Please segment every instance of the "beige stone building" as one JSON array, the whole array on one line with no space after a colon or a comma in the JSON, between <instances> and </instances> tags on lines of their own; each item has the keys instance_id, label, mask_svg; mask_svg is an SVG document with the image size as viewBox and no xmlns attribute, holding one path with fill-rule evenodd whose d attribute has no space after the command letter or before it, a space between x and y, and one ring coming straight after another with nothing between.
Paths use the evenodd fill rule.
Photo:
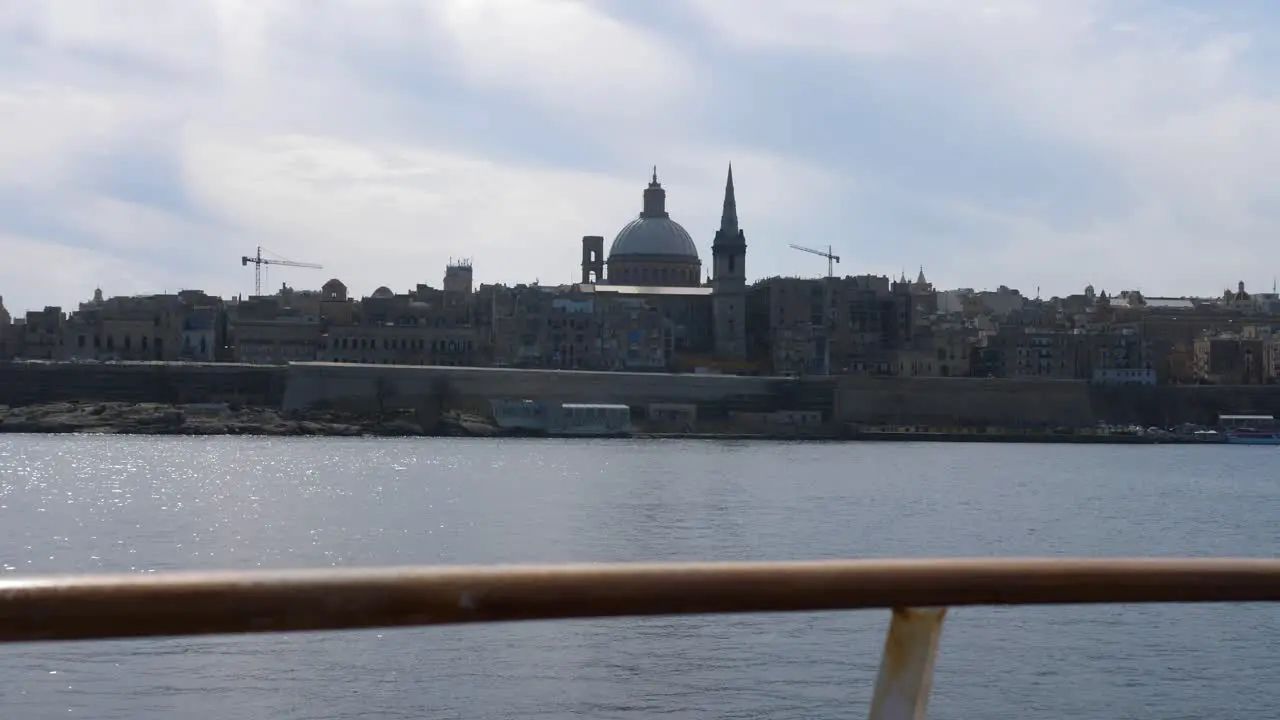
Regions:
<instances>
[{"instance_id":1,"label":"beige stone building","mask_svg":"<svg viewBox=\"0 0 1280 720\"><path fill-rule=\"evenodd\" d=\"M49 306L40 311L30 311L26 313L24 321L20 326L16 326L10 334L16 340L13 356L31 360L58 360L64 358L65 332L67 317L60 306Z\"/></svg>"},{"instance_id":2,"label":"beige stone building","mask_svg":"<svg viewBox=\"0 0 1280 720\"><path fill-rule=\"evenodd\" d=\"M854 374L889 375L897 373L899 351L918 351L926 343L921 320L935 303L924 298L933 292L921 275L918 284L901 280L893 282L886 276L853 276L842 278L770 278L754 283L747 298L752 353L764 359L772 372L806 374Z\"/></svg>"},{"instance_id":3,"label":"beige stone building","mask_svg":"<svg viewBox=\"0 0 1280 720\"><path fill-rule=\"evenodd\" d=\"M673 365L676 348L676 325L651 298L663 300L682 297L676 292L681 288L648 288L648 293L612 292L618 286L587 286L556 288L525 286L514 288L493 323L493 345L497 365L518 367L605 370L665 370ZM693 292L702 288L684 288ZM706 297L702 294L687 297Z\"/></svg>"},{"instance_id":4,"label":"beige stone building","mask_svg":"<svg viewBox=\"0 0 1280 720\"><path fill-rule=\"evenodd\" d=\"M330 327L321 341L318 360L330 362L406 365L435 365L452 366L475 365L479 347L474 331L469 328L439 328L423 323L403 323L399 324L362 324Z\"/></svg>"},{"instance_id":5,"label":"beige stone building","mask_svg":"<svg viewBox=\"0 0 1280 720\"><path fill-rule=\"evenodd\" d=\"M972 356L979 334L977 329L969 326L944 326L931 329L932 350L938 377L965 377L971 375Z\"/></svg>"},{"instance_id":6,"label":"beige stone building","mask_svg":"<svg viewBox=\"0 0 1280 720\"><path fill-rule=\"evenodd\" d=\"M988 338L988 347L994 351L998 358L998 377L1017 378L1075 379L1079 377L1077 350L1079 345L1071 334L1031 327L1003 326L998 332Z\"/></svg>"},{"instance_id":7,"label":"beige stone building","mask_svg":"<svg viewBox=\"0 0 1280 720\"><path fill-rule=\"evenodd\" d=\"M278 316L270 319L240 318L234 324L234 361L242 363L272 365L315 361L321 346L321 326L316 318Z\"/></svg>"},{"instance_id":8,"label":"beige stone building","mask_svg":"<svg viewBox=\"0 0 1280 720\"><path fill-rule=\"evenodd\" d=\"M1235 335L1198 338L1194 344L1194 359L1195 375L1197 380L1220 385L1261 384L1267 382L1270 361L1267 341L1260 339L1247 339Z\"/></svg>"},{"instance_id":9,"label":"beige stone building","mask_svg":"<svg viewBox=\"0 0 1280 720\"><path fill-rule=\"evenodd\" d=\"M280 293L268 296L257 296L235 302L227 308L227 335L233 361L251 364L286 364L290 362L314 361L321 345L322 325L321 308L324 304L324 298L318 293L300 293L284 287Z\"/></svg>"},{"instance_id":10,"label":"beige stone building","mask_svg":"<svg viewBox=\"0 0 1280 720\"><path fill-rule=\"evenodd\" d=\"M222 343L222 301L198 291L185 291L172 295L124 296L105 298L99 288L90 301L84 303L64 321L60 360L140 361L216 360Z\"/></svg>"},{"instance_id":11,"label":"beige stone building","mask_svg":"<svg viewBox=\"0 0 1280 720\"><path fill-rule=\"evenodd\" d=\"M316 359L329 362L411 365L445 365L454 366L486 364L484 335L478 327L476 315L488 316L482 310L472 287L472 268L469 262L449 263L445 273L443 291L420 284L408 293L398 294L382 286L356 304L348 301L346 288L337 279L325 284L322 308L323 332Z\"/></svg>"}]
</instances>

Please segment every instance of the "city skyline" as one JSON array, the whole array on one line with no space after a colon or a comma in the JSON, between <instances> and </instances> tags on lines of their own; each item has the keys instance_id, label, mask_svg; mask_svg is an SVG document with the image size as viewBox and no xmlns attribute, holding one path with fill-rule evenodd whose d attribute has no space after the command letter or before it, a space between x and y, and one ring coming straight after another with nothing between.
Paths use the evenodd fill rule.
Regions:
<instances>
[{"instance_id":1,"label":"city skyline","mask_svg":"<svg viewBox=\"0 0 1280 720\"><path fill-rule=\"evenodd\" d=\"M211 0L135 15L95 2L26 4L0 17L0 250L0 295L11 312L77 303L101 286L110 295L147 294L190 287L229 297L252 292L252 270L238 263L257 246L326 268L272 273L264 290L316 287L335 275L362 293L436 281L448 257L472 257L478 282L573 282L583 234L611 237L636 214L650 165L659 165L673 217L688 229L705 264L719 218L724 166L733 161L742 223L750 232L747 277L822 275L826 261L788 248L790 243L835 249L838 275L926 273L940 287L1017 287L1026 295L1068 295L1085 287L1211 297L1238 282L1270 291L1280 262L1269 168L1280 152L1273 35L1280 13L1253 2L1205 13L1180 3L1044 2L1031 7L797 3L700 0L649 7L617 2L388 3L372 13L338 2L319 12L284 2L260 9Z\"/></svg>"}]
</instances>

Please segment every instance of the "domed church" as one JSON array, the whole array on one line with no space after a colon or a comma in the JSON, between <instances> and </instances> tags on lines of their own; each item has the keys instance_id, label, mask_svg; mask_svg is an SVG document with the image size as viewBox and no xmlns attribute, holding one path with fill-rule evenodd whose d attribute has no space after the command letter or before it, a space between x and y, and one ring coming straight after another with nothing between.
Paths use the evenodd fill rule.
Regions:
<instances>
[{"instance_id":1,"label":"domed church","mask_svg":"<svg viewBox=\"0 0 1280 720\"><path fill-rule=\"evenodd\" d=\"M709 284L702 281L702 265L693 237L677 222L671 218L666 208L666 193L658 179L656 166L644 194L641 214L625 225L615 237L605 261L603 236L585 236L582 240L582 292L643 297L677 325L677 347L714 349L719 357L735 360L745 359L745 269L746 241L738 222L732 167L728 171L720 226L712 243L713 269Z\"/></svg>"},{"instance_id":2,"label":"domed church","mask_svg":"<svg viewBox=\"0 0 1280 720\"><path fill-rule=\"evenodd\" d=\"M695 243L688 232L677 222L672 219L666 209L666 193L658 180L655 166L651 180L643 195L643 207L640 215L622 228L613 241L608 256L608 284L678 287L690 287L701 285L701 264Z\"/></svg>"}]
</instances>

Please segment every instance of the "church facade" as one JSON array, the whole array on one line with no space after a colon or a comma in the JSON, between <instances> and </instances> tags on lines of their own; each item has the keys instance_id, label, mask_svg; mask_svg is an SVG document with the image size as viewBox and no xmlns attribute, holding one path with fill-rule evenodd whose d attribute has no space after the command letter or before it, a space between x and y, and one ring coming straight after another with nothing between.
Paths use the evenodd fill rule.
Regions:
<instances>
[{"instance_id":1,"label":"church facade","mask_svg":"<svg viewBox=\"0 0 1280 720\"><path fill-rule=\"evenodd\" d=\"M644 193L641 213L617 233L605 257L603 236L587 236L582 239L582 280L577 290L593 296L640 300L670 321L674 355L695 358L709 358L733 364L746 361L746 248L745 235L739 226L731 166L726 181L720 227L713 239L711 276L704 282L702 262L692 236L666 210L666 192L659 181L656 168Z\"/></svg>"}]
</instances>

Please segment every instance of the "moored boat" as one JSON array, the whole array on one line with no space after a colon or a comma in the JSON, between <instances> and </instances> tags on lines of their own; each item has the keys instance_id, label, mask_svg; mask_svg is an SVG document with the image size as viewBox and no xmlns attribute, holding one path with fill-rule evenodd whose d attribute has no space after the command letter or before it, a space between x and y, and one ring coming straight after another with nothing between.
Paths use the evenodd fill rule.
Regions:
<instances>
[{"instance_id":1,"label":"moored boat","mask_svg":"<svg viewBox=\"0 0 1280 720\"><path fill-rule=\"evenodd\" d=\"M1229 444L1254 445L1280 445L1280 428L1276 425L1274 417L1270 415L1220 415L1219 424L1224 431L1225 442Z\"/></svg>"},{"instance_id":2,"label":"moored boat","mask_svg":"<svg viewBox=\"0 0 1280 720\"><path fill-rule=\"evenodd\" d=\"M1226 436L1226 443L1231 444L1254 445L1280 445L1280 431L1272 430L1258 430L1242 428L1228 432Z\"/></svg>"}]
</instances>

